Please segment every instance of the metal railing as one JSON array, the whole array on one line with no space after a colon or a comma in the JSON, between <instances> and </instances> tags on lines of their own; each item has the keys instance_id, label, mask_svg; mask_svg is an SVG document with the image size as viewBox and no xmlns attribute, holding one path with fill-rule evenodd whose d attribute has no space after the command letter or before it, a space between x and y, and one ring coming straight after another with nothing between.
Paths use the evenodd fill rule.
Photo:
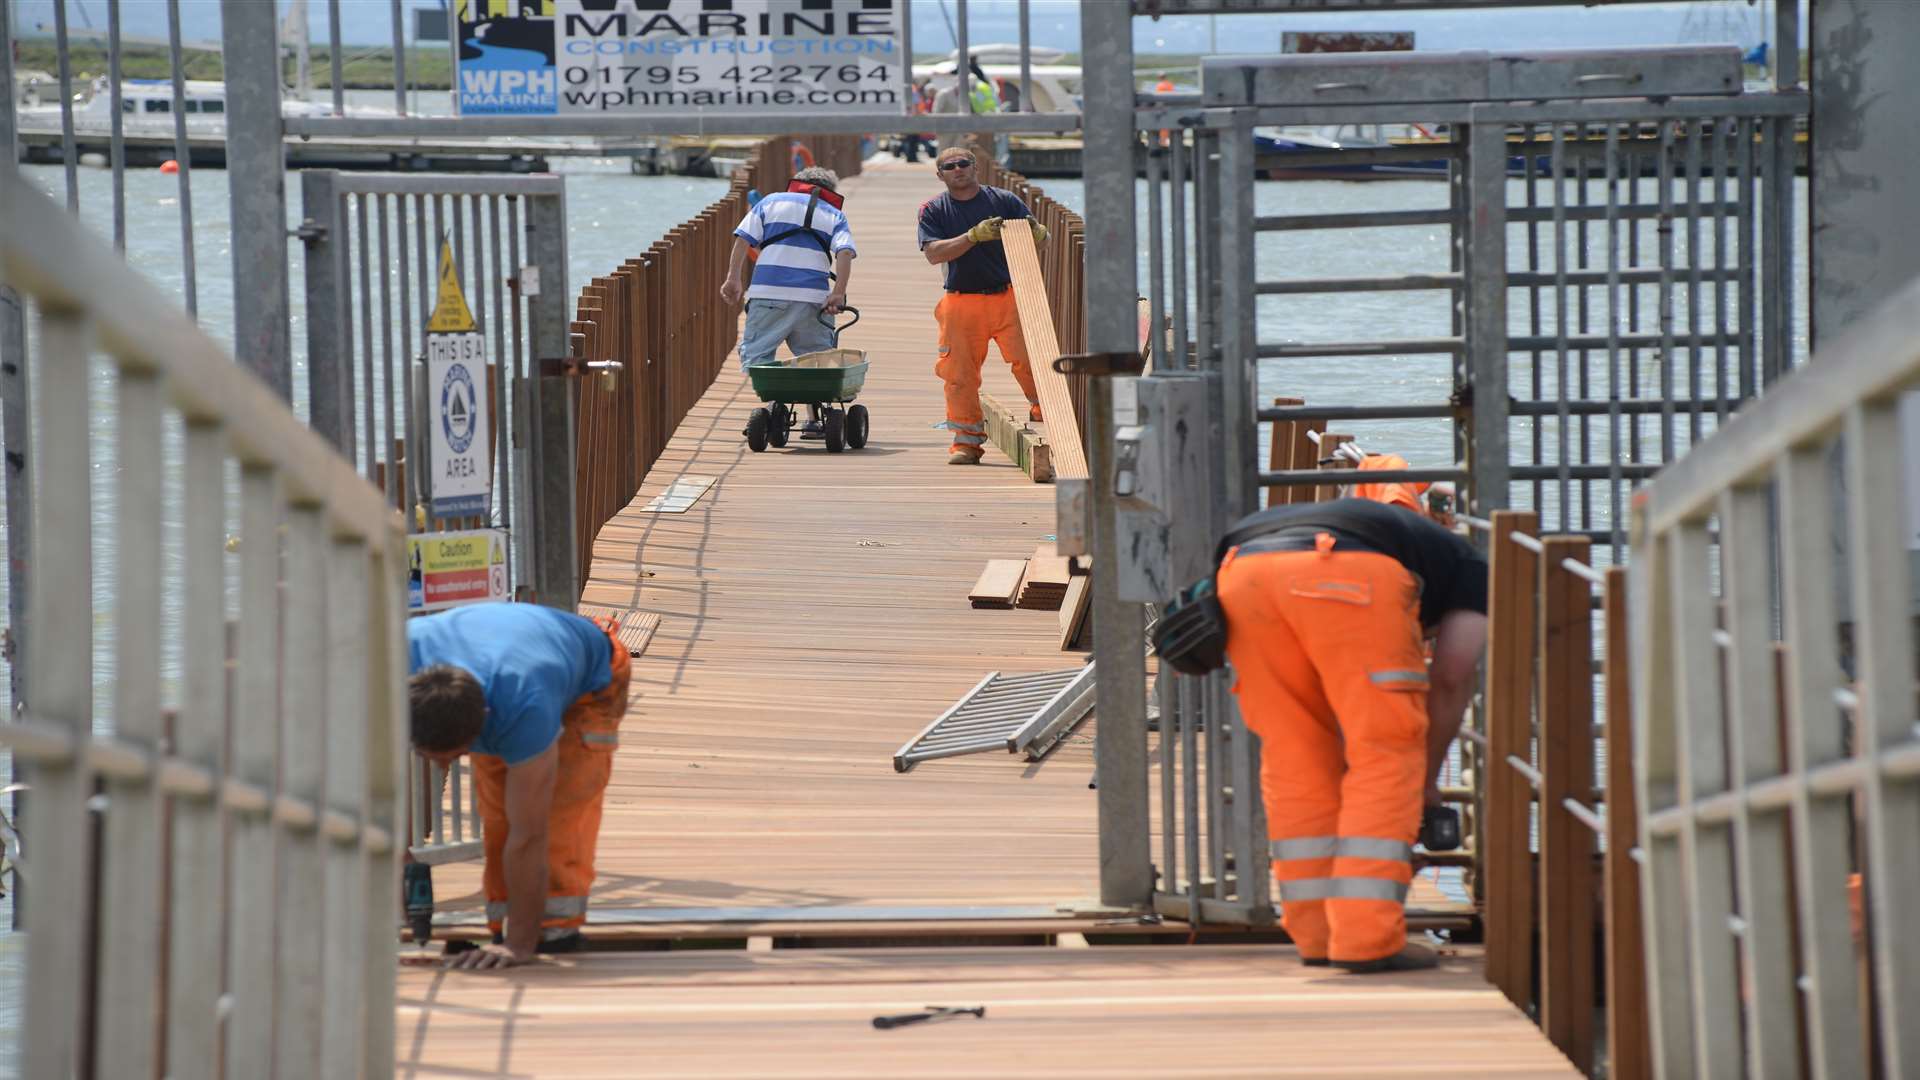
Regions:
<instances>
[{"instance_id":1,"label":"metal railing","mask_svg":"<svg viewBox=\"0 0 1920 1080\"><path fill-rule=\"evenodd\" d=\"M1920 1063L1920 942L1903 923L1910 898L1919 891L1920 729L1916 727L1916 638L1908 607L1911 575L1897 396L1920 381L1920 282L1893 295L1868 318L1641 490L1634 503L1632 554L1636 778L1640 791L1653 1058L1661 1076L1720 1075L1810 1065L1814 1076L1913 1075ZM1850 878L1865 909L1849 928ZM1842 621L1839 593L1851 597L1851 619Z\"/></svg>"},{"instance_id":2,"label":"metal railing","mask_svg":"<svg viewBox=\"0 0 1920 1080\"><path fill-rule=\"evenodd\" d=\"M404 721L404 560L401 523L379 494L164 298L8 166L0 169L0 267L37 317L37 347L28 356L36 383L35 565L27 586L32 637L23 644L33 695L23 716L0 731L33 788L25 851L29 886L23 1075L201 1075L222 1059L230 1076L383 1073L391 1069ZM113 389L116 475L110 487L98 479L92 418L97 375ZM110 602L95 592L91 529L99 500L110 500L117 565ZM94 627L107 617L116 629L112 657L94 655ZM110 686L109 718L94 717L95 685ZM165 648L178 641L177 670Z\"/></svg>"}]
</instances>

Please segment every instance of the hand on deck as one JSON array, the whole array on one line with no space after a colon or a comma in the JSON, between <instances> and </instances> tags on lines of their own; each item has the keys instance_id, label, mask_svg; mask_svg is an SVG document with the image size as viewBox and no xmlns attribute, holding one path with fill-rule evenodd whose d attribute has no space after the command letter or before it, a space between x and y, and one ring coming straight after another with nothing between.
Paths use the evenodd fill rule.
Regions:
<instances>
[{"instance_id":1,"label":"hand on deck","mask_svg":"<svg viewBox=\"0 0 1920 1080\"><path fill-rule=\"evenodd\" d=\"M461 953L447 960L444 965L449 968L477 970L501 969L532 963L536 958L536 953L532 950L522 953L504 945L486 944L479 948Z\"/></svg>"}]
</instances>

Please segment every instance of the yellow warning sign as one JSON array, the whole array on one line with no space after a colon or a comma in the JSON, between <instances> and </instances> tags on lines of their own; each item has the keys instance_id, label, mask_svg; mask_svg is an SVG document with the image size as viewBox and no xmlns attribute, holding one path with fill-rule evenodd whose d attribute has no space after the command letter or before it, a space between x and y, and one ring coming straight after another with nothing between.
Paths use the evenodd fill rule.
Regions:
<instances>
[{"instance_id":1,"label":"yellow warning sign","mask_svg":"<svg viewBox=\"0 0 1920 1080\"><path fill-rule=\"evenodd\" d=\"M463 296L456 271L450 244L443 239L440 247L436 304L428 321L427 330L431 333L453 333L470 332L476 329L475 320Z\"/></svg>"}]
</instances>

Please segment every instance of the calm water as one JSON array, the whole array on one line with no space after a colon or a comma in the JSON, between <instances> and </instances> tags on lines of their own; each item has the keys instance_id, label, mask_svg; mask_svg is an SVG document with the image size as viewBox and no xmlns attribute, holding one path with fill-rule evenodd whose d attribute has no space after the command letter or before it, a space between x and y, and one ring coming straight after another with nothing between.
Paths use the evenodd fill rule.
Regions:
<instances>
[{"instance_id":1,"label":"calm water","mask_svg":"<svg viewBox=\"0 0 1920 1080\"><path fill-rule=\"evenodd\" d=\"M621 161L554 161L567 177L569 292L640 251L720 196L726 187L719 180L633 177ZM1441 293L1391 293L1263 298L1258 311L1262 342L1428 337L1449 333L1449 306ZM1255 250L1260 278L1377 276L1445 270L1447 235L1437 228L1262 235ZM1450 388L1447 363L1442 357L1383 357L1263 363L1260 394L1302 396L1312 404L1444 402ZM184 295L176 180L151 169L128 172L129 263L165 292ZM202 326L224 344L231 344L232 274L225 171L207 169L192 173L195 253ZM1444 186L1426 182L1299 181L1256 185L1258 214L1429 208L1444 205ZM1344 424L1371 450L1400 452L1418 466L1449 465L1452 453L1448 426L1441 420ZM20 938L0 930L0 1076L12 1075L21 999L31 989L18 986ZM83 222L104 237L111 232L111 174L102 168L82 168L79 173ZM97 655L110 664L112 564L108 558L97 559L95 593ZM113 456L107 428L96 424L96 536L106 535ZM292 259L293 350L297 385L305 381L302 259ZM1797 353L1805 353L1805 185L1798 186L1801 240L1796 243ZM57 200L64 200L64 173L59 167L26 167L26 175ZM1046 182L1046 191L1077 210L1084 208L1084 186L1075 179ZM1515 291L1510 309L1514 333L1530 333L1524 294ZM1595 228L1588 239L1593 265L1604 268L1604 230ZM1526 249L1526 231L1516 225L1510 238L1517 266ZM109 384L101 378L94 402L102 411L111 408ZM1539 503L1550 519L1559 504L1550 484ZM1604 397L1603 356L1590 375ZM857 198L848 205L857 234L862 226ZM1138 221L1147 221L1144 183L1139 188ZM299 214L296 180L289 215L290 228ZM0 927L11 923L8 902L0 899ZM1681 295L1675 326L1685 327L1685 295ZM1657 311L1651 292L1643 294L1643 313ZM1517 181L1509 198L1517 205L1525 200ZM1595 184L1588 198L1604 203L1605 193ZM1551 247L1551 227L1542 227L1540 243ZM1526 428L1515 433L1516 452L1523 450ZM110 704L102 696L95 714L104 717ZM1606 505L1600 505L1598 527L1605 527ZM1516 370L1524 376L1524 357L1515 356ZM1642 240L1652 252L1650 225ZM1552 333L1550 309L1543 329Z\"/></svg>"}]
</instances>

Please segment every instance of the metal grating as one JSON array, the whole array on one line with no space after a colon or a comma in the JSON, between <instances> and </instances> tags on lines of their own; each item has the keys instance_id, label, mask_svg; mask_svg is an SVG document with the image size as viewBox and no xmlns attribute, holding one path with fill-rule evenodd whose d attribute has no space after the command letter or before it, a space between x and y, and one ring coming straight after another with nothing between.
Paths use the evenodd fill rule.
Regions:
<instances>
[{"instance_id":1,"label":"metal grating","mask_svg":"<svg viewBox=\"0 0 1920 1080\"><path fill-rule=\"evenodd\" d=\"M1003 749L1009 753L1026 753L1029 761L1044 757L1093 707L1095 684L1092 663L1075 669L1005 676L993 671L893 755L894 770L904 773L923 761Z\"/></svg>"}]
</instances>

